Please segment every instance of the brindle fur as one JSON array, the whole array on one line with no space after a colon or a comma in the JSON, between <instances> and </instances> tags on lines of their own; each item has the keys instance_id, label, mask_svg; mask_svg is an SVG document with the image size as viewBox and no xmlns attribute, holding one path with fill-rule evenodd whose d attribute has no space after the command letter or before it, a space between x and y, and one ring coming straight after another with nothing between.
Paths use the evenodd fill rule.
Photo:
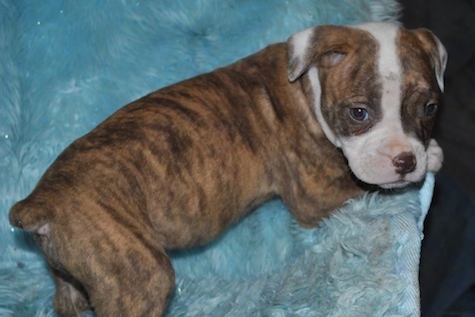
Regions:
<instances>
[{"instance_id":1,"label":"brindle fur","mask_svg":"<svg viewBox=\"0 0 475 317\"><path fill-rule=\"evenodd\" d=\"M55 309L61 316L72 316L89 308L94 308L98 316L157 316L163 313L174 284L174 273L165 250L204 244L213 239L263 201L275 196L281 197L297 220L304 226L312 226L349 198L361 194L362 190L352 176L342 153L326 139L315 118L308 83L304 79L290 83L287 78L287 48L285 44L277 44L232 65L154 92L122 108L88 134L71 144L48 169L32 193L12 208L9 218L12 224L35 233L56 281Z\"/></svg>"}]
</instances>

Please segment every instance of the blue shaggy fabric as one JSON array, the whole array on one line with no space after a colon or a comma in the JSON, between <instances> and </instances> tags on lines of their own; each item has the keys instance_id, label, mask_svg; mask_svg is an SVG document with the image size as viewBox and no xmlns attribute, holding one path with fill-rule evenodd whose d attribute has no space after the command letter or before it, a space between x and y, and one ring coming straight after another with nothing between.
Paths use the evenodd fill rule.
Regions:
<instances>
[{"instance_id":1,"label":"blue shaggy fabric","mask_svg":"<svg viewBox=\"0 0 475 317\"><path fill-rule=\"evenodd\" d=\"M0 237L0 316L54 316L51 302L54 286L41 256L29 237L9 225L7 216L9 207L29 192L58 153L73 140L89 130L119 107L157 88L229 63L256 51L270 43L284 40L291 34L304 28L324 23L343 24L396 19L400 8L395 0L260 0L202 0L148 1L142 0L67 1L46 0L42 1L0 0ZM167 316L417 316L419 312L417 274L422 222L432 194L433 177L429 175L423 188L389 195L375 193L350 202L315 229L305 230L294 223L282 202L276 200L265 204L206 248L171 254L177 273L177 286Z\"/></svg>"}]
</instances>

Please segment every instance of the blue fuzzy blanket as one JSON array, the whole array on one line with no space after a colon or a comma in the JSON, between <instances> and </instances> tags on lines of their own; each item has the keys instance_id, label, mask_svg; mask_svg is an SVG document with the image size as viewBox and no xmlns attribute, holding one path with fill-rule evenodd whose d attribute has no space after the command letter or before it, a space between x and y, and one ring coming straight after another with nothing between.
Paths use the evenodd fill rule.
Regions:
<instances>
[{"instance_id":1,"label":"blue fuzzy blanket","mask_svg":"<svg viewBox=\"0 0 475 317\"><path fill-rule=\"evenodd\" d=\"M54 316L51 304L54 287L41 256L28 236L10 227L7 216L9 207L29 192L58 153L73 140L86 132L119 107L157 88L229 63L256 51L270 43L284 40L291 34L304 28L323 23L346 24L379 20L395 20L400 9L394 0L338 0L252 1L248 0L104 1L44 1L0 0L0 236L0 316ZM177 273L177 287L168 312L169 316L416 316L419 311L417 276L422 223L431 198L434 177L429 175L423 188L389 195L375 193L350 202L315 229L305 230L294 223L284 205L278 199L265 204L206 248L171 254Z\"/></svg>"}]
</instances>

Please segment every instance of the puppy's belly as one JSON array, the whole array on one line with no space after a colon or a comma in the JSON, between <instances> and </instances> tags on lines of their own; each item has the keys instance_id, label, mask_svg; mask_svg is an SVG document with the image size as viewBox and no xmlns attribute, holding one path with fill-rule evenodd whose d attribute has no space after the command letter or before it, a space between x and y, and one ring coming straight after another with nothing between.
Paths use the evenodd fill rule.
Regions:
<instances>
[{"instance_id":1,"label":"puppy's belly","mask_svg":"<svg viewBox=\"0 0 475 317\"><path fill-rule=\"evenodd\" d=\"M201 191L195 193L191 192L187 192L190 198L185 203L181 200L172 208L164 207L159 200L157 203L163 206L151 211L149 216L154 230L157 234L159 240L164 247L168 249L173 249L184 248L199 245L203 245L213 240L234 223L258 205L271 197L271 195L263 195L258 199L251 200L247 199L240 199L233 195L225 194L217 192L206 196ZM219 197L216 201L209 197Z\"/></svg>"},{"instance_id":2,"label":"puppy's belly","mask_svg":"<svg viewBox=\"0 0 475 317\"><path fill-rule=\"evenodd\" d=\"M148 215L152 226L163 246L170 249L187 247L195 245L202 245L214 239L228 227L258 205L274 195L264 175L256 170L252 176L248 173L254 169L248 168L242 170L236 156L230 153L228 157L221 160L218 169L214 159L210 158L205 162L201 162L204 166L183 171L177 177L165 177L149 187L153 189L154 193L149 201ZM247 163L252 162L248 158ZM253 166L259 166L256 162Z\"/></svg>"}]
</instances>

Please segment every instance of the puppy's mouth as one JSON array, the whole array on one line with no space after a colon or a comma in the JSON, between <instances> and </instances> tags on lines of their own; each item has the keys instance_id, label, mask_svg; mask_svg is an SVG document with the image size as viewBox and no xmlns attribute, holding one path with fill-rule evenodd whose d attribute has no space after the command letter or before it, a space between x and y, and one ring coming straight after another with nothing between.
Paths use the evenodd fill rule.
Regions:
<instances>
[{"instance_id":1,"label":"puppy's mouth","mask_svg":"<svg viewBox=\"0 0 475 317\"><path fill-rule=\"evenodd\" d=\"M355 179L370 186L375 188L390 189L397 189L402 188L414 183L418 183L420 179L419 171L414 171L410 173L404 174L397 173L392 167L388 166L384 166L381 168L373 168L374 164L371 168L361 168L361 165L357 165L357 167L355 170L350 164L350 169Z\"/></svg>"},{"instance_id":2,"label":"puppy's mouth","mask_svg":"<svg viewBox=\"0 0 475 317\"><path fill-rule=\"evenodd\" d=\"M351 174L354 180L362 186L362 187L372 191L380 189L386 190L390 190L395 189L393 190L401 189L415 183L420 182L418 181L406 179L405 175L398 178L393 178L393 180L379 181L374 181L376 180L370 181L366 180L362 177L358 177L351 169Z\"/></svg>"},{"instance_id":3,"label":"puppy's mouth","mask_svg":"<svg viewBox=\"0 0 475 317\"><path fill-rule=\"evenodd\" d=\"M377 185L384 189L395 189L402 188L410 184L412 182L404 180L403 180L400 180L396 181L387 183L379 184Z\"/></svg>"}]
</instances>

